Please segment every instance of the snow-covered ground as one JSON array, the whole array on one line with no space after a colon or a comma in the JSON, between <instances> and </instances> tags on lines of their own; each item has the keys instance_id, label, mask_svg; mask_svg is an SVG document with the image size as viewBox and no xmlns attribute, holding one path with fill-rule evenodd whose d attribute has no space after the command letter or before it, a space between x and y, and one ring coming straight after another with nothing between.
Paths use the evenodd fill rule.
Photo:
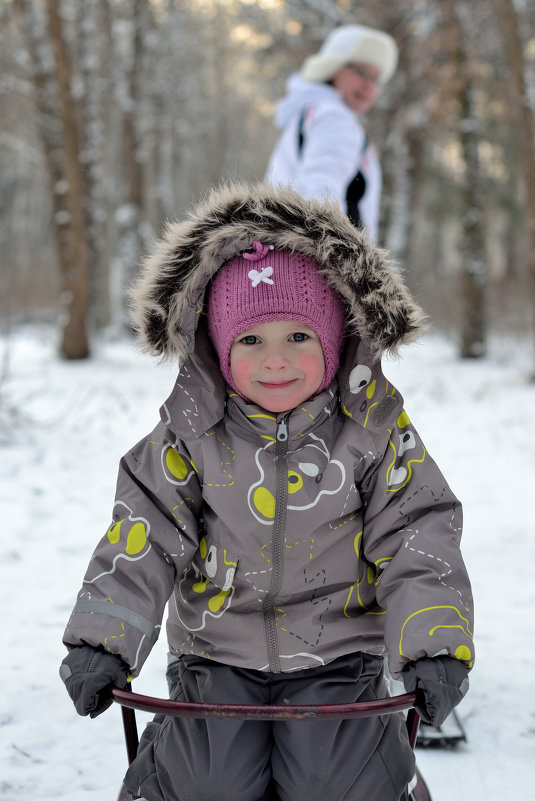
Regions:
<instances>
[{"instance_id":1,"label":"snow-covered ground","mask_svg":"<svg viewBox=\"0 0 535 801\"><path fill-rule=\"evenodd\" d=\"M57 359L54 333L49 329L25 329L0 342L0 365L8 347L8 375L0 385L0 600L2 612L0 707L0 801L67 798L71 801L115 801L126 763L119 708L115 706L95 721L78 717L57 675L64 652L61 636L92 549L108 525L119 457L155 424L159 406L173 385L173 369L156 365L125 342L100 343L91 361L68 364ZM531 690L535 660L535 583L532 565L535 560L535 526L532 505L535 488L535 385L528 383L529 353L506 343L485 361L460 362L453 345L441 337L430 336L403 351L401 361L388 361L384 370L405 396L407 410L431 452L465 505L464 553L475 591L478 661L472 675L472 689L459 709L470 741L454 751L418 750L418 762L436 801L526 801L534 798L535 702ZM134 687L139 692L165 695L165 641L161 638Z\"/></svg>"}]
</instances>

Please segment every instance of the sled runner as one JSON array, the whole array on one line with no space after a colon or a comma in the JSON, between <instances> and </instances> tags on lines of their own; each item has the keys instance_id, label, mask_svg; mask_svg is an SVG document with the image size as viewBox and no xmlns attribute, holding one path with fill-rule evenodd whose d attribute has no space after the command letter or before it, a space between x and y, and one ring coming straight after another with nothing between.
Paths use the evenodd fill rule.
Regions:
<instances>
[{"instance_id":1,"label":"sled runner","mask_svg":"<svg viewBox=\"0 0 535 801\"><path fill-rule=\"evenodd\" d=\"M121 706L128 761L132 762L136 755L138 746L138 736L135 710L158 714L181 717L205 718L209 717L238 718L256 720L319 720L343 718L355 718L386 714L407 710L407 727L411 748L415 747L419 725L419 717L414 707L417 693L409 693L372 701L348 704L324 705L251 705L177 702L134 693L130 689L124 690L113 688L112 699ZM409 801L432 801L428 788L417 767L416 773L409 789ZM117 801L132 801L132 797L123 786Z\"/></svg>"},{"instance_id":2,"label":"sled runner","mask_svg":"<svg viewBox=\"0 0 535 801\"><path fill-rule=\"evenodd\" d=\"M432 747L455 748L460 742L467 742L467 736L460 719L455 709L454 709L440 726L435 727L422 722L419 728L417 740L417 746Z\"/></svg>"}]
</instances>

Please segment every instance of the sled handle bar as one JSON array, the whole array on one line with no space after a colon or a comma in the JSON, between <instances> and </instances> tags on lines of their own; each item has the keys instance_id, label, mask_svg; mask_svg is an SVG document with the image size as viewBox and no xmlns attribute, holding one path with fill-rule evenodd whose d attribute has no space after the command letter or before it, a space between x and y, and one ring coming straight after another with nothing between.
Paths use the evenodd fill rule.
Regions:
<instances>
[{"instance_id":1,"label":"sled handle bar","mask_svg":"<svg viewBox=\"0 0 535 801\"><path fill-rule=\"evenodd\" d=\"M417 693L408 693L370 701L344 704L322 705L264 705L181 702L133 693L129 684L126 690L112 688L111 693L112 700L121 705L128 758L130 763L136 755L138 744L137 728L134 710L177 717L204 718L236 718L252 720L286 721L291 720L318 720L366 717L397 712L408 709L407 726L410 745L414 748L418 730L419 716L414 707L417 697Z\"/></svg>"},{"instance_id":2,"label":"sled handle bar","mask_svg":"<svg viewBox=\"0 0 535 801\"><path fill-rule=\"evenodd\" d=\"M114 701L125 707L155 714L162 713L168 716L202 718L234 718L277 721L297 720L302 719L317 720L365 717L391 713L408 709L414 706L416 699L416 693L409 693L365 702L325 705L268 705L180 702L138 694L128 690L113 688L111 692Z\"/></svg>"}]
</instances>

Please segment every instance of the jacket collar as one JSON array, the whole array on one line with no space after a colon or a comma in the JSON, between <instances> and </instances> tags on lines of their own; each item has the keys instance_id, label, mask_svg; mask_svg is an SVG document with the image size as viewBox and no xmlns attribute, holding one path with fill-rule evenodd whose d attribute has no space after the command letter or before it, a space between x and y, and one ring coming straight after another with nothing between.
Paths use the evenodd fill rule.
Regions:
<instances>
[{"instance_id":1,"label":"jacket collar","mask_svg":"<svg viewBox=\"0 0 535 801\"><path fill-rule=\"evenodd\" d=\"M249 435L253 438L261 437L267 440L275 439L278 421L285 417L290 441L309 433L319 426L336 412L339 400L336 381L323 392L288 413L275 413L269 412L258 406L248 402L231 390L227 400L227 413L230 420L240 426L245 436Z\"/></svg>"}]
</instances>

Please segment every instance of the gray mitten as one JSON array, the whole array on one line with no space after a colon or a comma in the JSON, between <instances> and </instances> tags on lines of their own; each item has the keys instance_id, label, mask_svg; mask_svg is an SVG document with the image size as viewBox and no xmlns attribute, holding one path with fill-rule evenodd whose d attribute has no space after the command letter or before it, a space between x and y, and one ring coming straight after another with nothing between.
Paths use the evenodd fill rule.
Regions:
<instances>
[{"instance_id":1,"label":"gray mitten","mask_svg":"<svg viewBox=\"0 0 535 801\"><path fill-rule=\"evenodd\" d=\"M434 726L439 726L463 698L469 688L468 669L464 663L450 656L442 656L430 658L422 658L406 665L403 672L403 680L406 692L412 692L417 691L417 701L415 706L423 721Z\"/></svg>"},{"instance_id":2,"label":"gray mitten","mask_svg":"<svg viewBox=\"0 0 535 801\"><path fill-rule=\"evenodd\" d=\"M60 676L64 682L77 711L82 716L89 715L92 719L105 711L112 703L110 690L113 685L123 689L127 684L128 666L120 657L89 645L73 647L63 661L60 667Z\"/></svg>"}]
</instances>

